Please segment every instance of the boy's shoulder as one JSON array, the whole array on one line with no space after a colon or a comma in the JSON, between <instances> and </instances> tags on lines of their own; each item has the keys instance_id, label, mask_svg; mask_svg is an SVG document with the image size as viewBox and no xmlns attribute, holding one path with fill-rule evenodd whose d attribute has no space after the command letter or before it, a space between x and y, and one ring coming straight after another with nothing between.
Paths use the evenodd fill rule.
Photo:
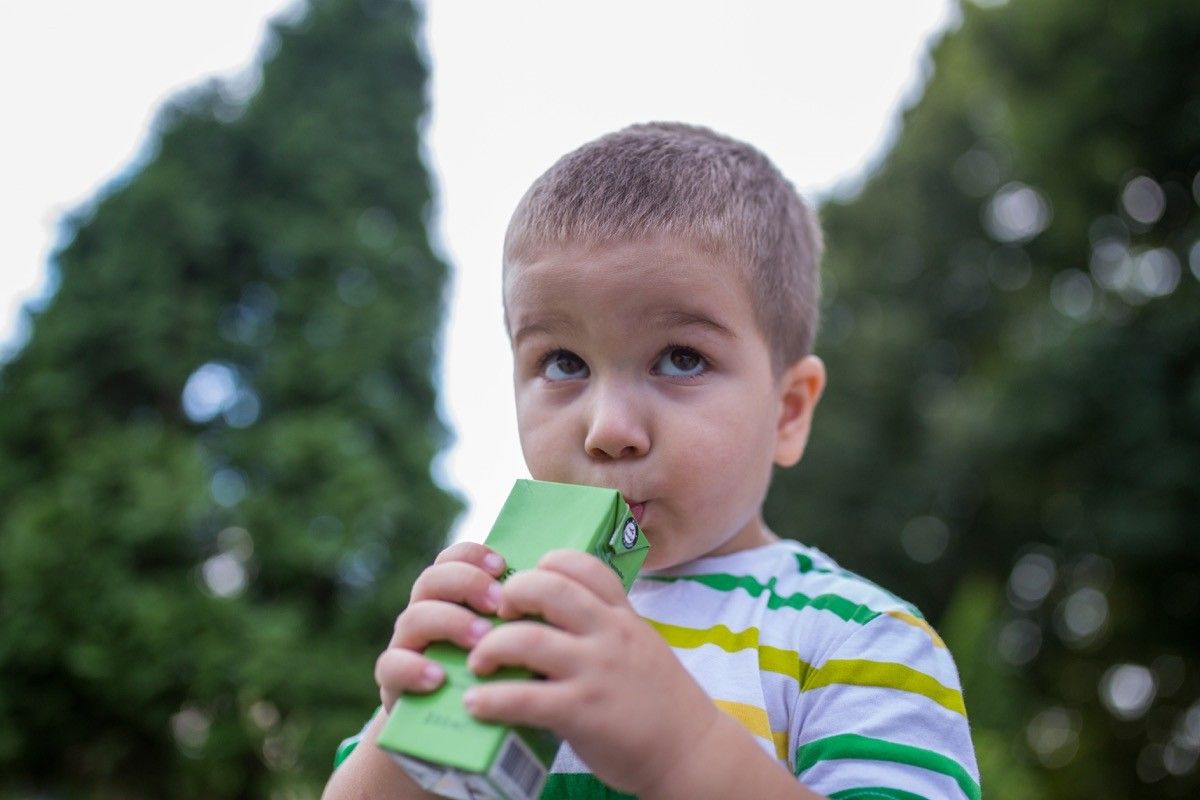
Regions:
<instances>
[{"instance_id":1,"label":"boy's shoulder","mask_svg":"<svg viewBox=\"0 0 1200 800\"><path fill-rule=\"evenodd\" d=\"M793 569L780 577L786 578L790 575L799 583L822 593L831 593L881 613L903 612L921 618L921 613L916 606L862 575L842 567L832 558L817 548L789 540L779 542L782 550L788 551Z\"/></svg>"}]
</instances>

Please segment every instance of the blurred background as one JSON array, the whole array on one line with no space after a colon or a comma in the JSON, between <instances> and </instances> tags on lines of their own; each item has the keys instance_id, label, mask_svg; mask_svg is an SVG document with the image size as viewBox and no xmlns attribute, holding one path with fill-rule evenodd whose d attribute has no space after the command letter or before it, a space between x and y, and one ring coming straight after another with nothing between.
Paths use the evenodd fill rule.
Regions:
<instances>
[{"instance_id":1,"label":"blurred background","mask_svg":"<svg viewBox=\"0 0 1200 800\"><path fill-rule=\"evenodd\" d=\"M843 3L835 10L769 2L560 4L265 0L175 7L57 3L2 14L4 91L20 114L3 157L5 335L0 372L0 797L316 797L338 740L359 729L377 701L370 670L416 573L449 538L481 538L513 479L521 474L499 304L498 254L508 214L526 185L561 153L606 131L649 118L696 121L759 145L820 209L828 243L820 353L832 378L803 464L779 475L768 502L768 523L918 603L958 657L987 796L1034 798L1196 797L1200 780L1200 5L1183 0Z\"/></svg>"}]
</instances>

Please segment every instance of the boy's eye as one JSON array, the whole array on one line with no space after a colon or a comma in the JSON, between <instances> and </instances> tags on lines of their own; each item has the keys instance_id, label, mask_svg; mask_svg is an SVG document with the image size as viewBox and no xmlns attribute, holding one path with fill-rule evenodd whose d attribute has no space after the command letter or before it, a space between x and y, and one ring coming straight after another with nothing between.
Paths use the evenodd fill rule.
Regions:
<instances>
[{"instance_id":1,"label":"boy's eye","mask_svg":"<svg viewBox=\"0 0 1200 800\"><path fill-rule=\"evenodd\" d=\"M692 348L676 346L668 348L660 357L655 367L655 372L670 377L694 377L702 374L707 366L706 359Z\"/></svg>"},{"instance_id":2,"label":"boy's eye","mask_svg":"<svg viewBox=\"0 0 1200 800\"><path fill-rule=\"evenodd\" d=\"M542 363L542 376L551 381L560 381L587 378L589 373L587 366L579 357L570 351L558 350L547 355Z\"/></svg>"}]
</instances>

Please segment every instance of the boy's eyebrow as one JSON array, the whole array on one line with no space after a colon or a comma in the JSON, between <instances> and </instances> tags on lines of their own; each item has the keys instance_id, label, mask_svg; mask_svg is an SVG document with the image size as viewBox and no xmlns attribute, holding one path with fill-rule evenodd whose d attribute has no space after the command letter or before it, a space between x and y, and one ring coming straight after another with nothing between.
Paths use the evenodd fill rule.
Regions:
<instances>
[{"instance_id":1,"label":"boy's eyebrow","mask_svg":"<svg viewBox=\"0 0 1200 800\"><path fill-rule=\"evenodd\" d=\"M652 319L654 326L662 328L689 327L699 327L730 339L737 339L733 331L705 314L678 309L673 309L657 313ZM557 316L547 316L536 318L518 328L512 338L514 346L519 344L523 338L536 333L552 336L561 335L563 331L572 329L574 325L568 318Z\"/></svg>"},{"instance_id":2,"label":"boy's eyebrow","mask_svg":"<svg viewBox=\"0 0 1200 800\"><path fill-rule=\"evenodd\" d=\"M572 323L564 317L553 316L539 317L523 325L514 332L512 341L515 347L524 338L532 334L537 333L553 336L573 327Z\"/></svg>"},{"instance_id":3,"label":"boy's eyebrow","mask_svg":"<svg viewBox=\"0 0 1200 800\"><path fill-rule=\"evenodd\" d=\"M693 326L705 329L727 338L733 339L737 337L733 331L705 314L686 311L678 309L660 312L655 318L655 322L662 327L682 327Z\"/></svg>"}]
</instances>

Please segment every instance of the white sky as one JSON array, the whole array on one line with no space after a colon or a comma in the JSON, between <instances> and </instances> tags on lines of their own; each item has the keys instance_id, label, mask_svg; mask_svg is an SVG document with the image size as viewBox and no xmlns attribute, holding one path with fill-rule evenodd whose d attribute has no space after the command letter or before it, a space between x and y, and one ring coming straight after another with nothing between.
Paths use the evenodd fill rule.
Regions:
<instances>
[{"instance_id":1,"label":"white sky","mask_svg":"<svg viewBox=\"0 0 1200 800\"><path fill-rule=\"evenodd\" d=\"M638 120L673 119L704 124L757 145L810 198L853 186L890 141L899 112L923 81L926 42L956 19L954 0L842 0L838 2L767 0L592 0L571 2L428 0L425 31L432 67L426 158L433 172L437 204L434 240L455 271L443 347L442 409L458 440L435 468L440 478L463 493L472 506L457 528L459 537L483 538L515 478L527 475L519 453L510 388L510 362L500 312L499 251L507 216L527 185L559 155L596 136ZM294 7L291 0L107 0L42 0L36 3L6 3L0 11L0 92L8 108L0 142L0 357L22 340L21 306L46 294L46 263L61 217L126 168L142 148L154 111L173 93L213 75L231 76L253 62L267 19Z\"/></svg>"}]
</instances>

